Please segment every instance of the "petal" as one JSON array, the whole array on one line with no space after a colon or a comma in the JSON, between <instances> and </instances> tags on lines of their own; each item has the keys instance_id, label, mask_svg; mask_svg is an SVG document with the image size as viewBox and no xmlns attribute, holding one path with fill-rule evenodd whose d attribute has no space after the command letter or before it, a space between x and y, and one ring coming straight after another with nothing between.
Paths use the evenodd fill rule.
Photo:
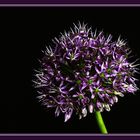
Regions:
<instances>
[{"instance_id":1,"label":"petal","mask_svg":"<svg viewBox=\"0 0 140 140\"><path fill-rule=\"evenodd\" d=\"M131 83L127 88L127 91L133 93L137 90Z\"/></svg>"},{"instance_id":2,"label":"petal","mask_svg":"<svg viewBox=\"0 0 140 140\"><path fill-rule=\"evenodd\" d=\"M65 118L64 122L66 122L70 119L73 112L73 109L71 108L69 108L67 112L65 114Z\"/></svg>"},{"instance_id":3,"label":"petal","mask_svg":"<svg viewBox=\"0 0 140 140\"><path fill-rule=\"evenodd\" d=\"M118 97L116 96L111 97L113 98L114 102L116 102L117 104L118 100Z\"/></svg>"},{"instance_id":4,"label":"petal","mask_svg":"<svg viewBox=\"0 0 140 140\"><path fill-rule=\"evenodd\" d=\"M80 113L79 118L80 119L82 119L82 115Z\"/></svg>"},{"instance_id":5,"label":"petal","mask_svg":"<svg viewBox=\"0 0 140 140\"><path fill-rule=\"evenodd\" d=\"M87 113L87 109L85 108L83 108L82 111L83 117L86 117Z\"/></svg>"},{"instance_id":6,"label":"petal","mask_svg":"<svg viewBox=\"0 0 140 140\"><path fill-rule=\"evenodd\" d=\"M81 88L80 87L80 91L81 91L87 87L87 85L84 81L83 84Z\"/></svg>"},{"instance_id":7,"label":"petal","mask_svg":"<svg viewBox=\"0 0 140 140\"><path fill-rule=\"evenodd\" d=\"M97 109L100 109L98 110L102 112L103 110L103 106L101 102L97 101L96 105L97 107Z\"/></svg>"},{"instance_id":8,"label":"petal","mask_svg":"<svg viewBox=\"0 0 140 140\"><path fill-rule=\"evenodd\" d=\"M109 100L109 104L112 105L114 104L114 101L110 96Z\"/></svg>"},{"instance_id":9,"label":"petal","mask_svg":"<svg viewBox=\"0 0 140 140\"><path fill-rule=\"evenodd\" d=\"M104 65L104 61L101 66L101 72L105 69Z\"/></svg>"},{"instance_id":10,"label":"petal","mask_svg":"<svg viewBox=\"0 0 140 140\"><path fill-rule=\"evenodd\" d=\"M105 107L106 111L110 111L110 106L108 104L104 104L104 109Z\"/></svg>"},{"instance_id":11,"label":"petal","mask_svg":"<svg viewBox=\"0 0 140 140\"><path fill-rule=\"evenodd\" d=\"M94 99L95 98L95 94L92 94L91 97L91 99Z\"/></svg>"},{"instance_id":12,"label":"petal","mask_svg":"<svg viewBox=\"0 0 140 140\"><path fill-rule=\"evenodd\" d=\"M103 101L104 101L104 94L102 94L98 93L99 98Z\"/></svg>"},{"instance_id":13,"label":"petal","mask_svg":"<svg viewBox=\"0 0 140 140\"><path fill-rule=\"evenodd\" d=\"M72 87L68 90L70 91L74 90L75 87Z\"/></svg>"},{"instance_id":14,"label":"petal","mask_svg":"<svg viewBox=\"0 0 140 140\"><path fill-rule=\"evenodd\" d=\"M99 87L100 85L100 80L99 80L96 82L96 86Z\"/></svg>"},{"instance_id":15,"label":"petal","mask_svg":"<svg viewBox=\"0 0 140 140\"><path fill-rule=\"evenodd\" d=\"M92 105L94 104L90 104L88 107L90 113L93 113L94 106Z\"/></svg>"},{"instance_id":16,"label":"petal","mask_svg":"<svg viewBox=\"0 0 140 140\"><path fill-rule=\"evenodd\" d=\"M55 111L55 115L57 118L60 114L60 108L58 106Z\"/></svg>"},{"instance_id":17,"label":"petal","mask_svg":"<svg viewBox=\"0 0 140 140\"><path fill-rule=\"evenodd\" d=\"M89 89L91 93L93 93L93 89L90 85L89 88Z\"/></svg>"},{"instance_id":18,"label":"petal","mask_svg":"<svg viewBox=\"0 0 140 140\"><path fill-rule=\"evenodd\" d=\"M119 95L121 97L125 97L123 96L125 95L120 92L114 91L115 96L116 95Z\"/></svg>"},{"instance_id":19,"label":"petal","mask_svg":"<svg viewBox=\"0 0 140 140\"><path fill-rule=\"evenodd\" d=\"M98 74L102 73L97 69L97 68L95 65L95 69Z\"/></svg>"}]
</instances>

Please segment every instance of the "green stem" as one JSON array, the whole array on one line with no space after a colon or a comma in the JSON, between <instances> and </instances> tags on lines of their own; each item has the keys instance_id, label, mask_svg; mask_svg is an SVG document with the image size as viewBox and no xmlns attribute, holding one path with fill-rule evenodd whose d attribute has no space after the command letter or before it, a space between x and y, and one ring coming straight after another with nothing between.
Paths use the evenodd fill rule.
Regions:
<instances>
[{"instance_id":1,"label":"green stem","mask_svg":"<svg viewBox=\"0 0 140 140\"><path fill-rule=\"evenodd\" d=\"M102 134L107 134L108 133L105 125L100 112L98 111L96 111L95 114L96 119L100 130Z\"/></svg>"}]
</instances>

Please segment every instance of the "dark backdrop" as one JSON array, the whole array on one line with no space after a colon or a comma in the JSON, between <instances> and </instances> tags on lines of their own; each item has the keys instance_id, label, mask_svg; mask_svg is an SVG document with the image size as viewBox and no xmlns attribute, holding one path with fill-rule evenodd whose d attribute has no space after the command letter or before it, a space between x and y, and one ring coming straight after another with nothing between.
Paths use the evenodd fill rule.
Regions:
<instances>
[{"instance_id":1,"label":"dark backdrop","mask_svg":"<svg viewBox=\"0 0 140 140\"><path fill-rule=\"evenodd\" d=\"M22 7L16 8L12 7L7 8L1 7L0 10L0 53L1 71L0 75L1 79L0 108L0 133L72 133L99 133L98 127L95 120L94 114L91 114L81 120L78 120L78 116L73 115L73 117L66 123L63 122L63 115L57 118L54 117L54 111L47 111L36 101L36 90L32 87L33 69L38 69L38 64L37 60L41 55L41 50L45 48L45 45L51 44L51 39L59 36L60 32L68 31L69 27L73 27L73 22L78 24L78 21L84 22L93 27L93 29L104 30L105 33L111 33L115 41L120 34L124 39L127 39L129 45L132 49L135 56L140 57L140 23L139 19L140 15L140 8L128 8L121 7L116 8L94 7L81 8L75 7L67 8L69 7L41 7ZM119 102L113 106L110 112L103 112L102 114L107 127L110 133L140 133L140 92L138 92L134 95L127 95L123 98L119 98Z\"/></svg>"}]
</instances>

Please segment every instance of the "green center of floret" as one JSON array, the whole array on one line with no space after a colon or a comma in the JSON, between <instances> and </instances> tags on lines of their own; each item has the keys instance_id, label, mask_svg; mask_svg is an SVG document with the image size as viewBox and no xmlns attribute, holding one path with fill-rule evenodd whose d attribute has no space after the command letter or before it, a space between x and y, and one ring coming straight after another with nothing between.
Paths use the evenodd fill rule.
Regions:
<instances>
[{"instance_id":1,"label":"green center of floret","mask_svg":"<svg viewBox=\"0 0 140 140\"><path fill-rule=\"evenodd\" d=\"M83 95L81 94L79 94L79 99L83 99Z\"/></svg>"},{"instance_id":2,"label":"green center of floret","mask_svg":"<svg viewBox=\"0 0 140 140\"><path fill-rule=\"evenodd\" d=\"M109 67L107 70L108 73L111 73L111 69Z\"/></svg>"},{"instance_id":3,"label":"green center of floret","mask_svg":"<svg viewBox=\"0 0 140 140\"><path fill-rule=\"evenodd\" d=\"M99 92L99 89L97 87L95 90L95 93Z\"/></svg>"},{"instance_id":4,"label":"green center of floret","mask_svg":"<svg viewBox=\"0 0 140 140\"><path fill-rule=\"evenodd\" d=\"M117 75L120 80L122 78L122 74L120 73L117 74Z\"/></svg>"},{"instance_id":5,"label":"green center of floret","mask_svg":"<svg viewBox=\"0 0 140 140\"><path fill-rule=\"evenodd\" d=\"M93 80L89 79L91 80L88 80L88 84L92 84Z\"/></svg>"},{"instance_id":6,"label":"green center of floret","mask_svg":"<svg viewBox=\"0 0 140 140\"><path fill-rule=\"evenodd\" d=\"M73 52L70 57L71 60L73 60L74 56Z\"/></svg>"},{"instance_id":7,"label":"green center of floret","mask_svg":"<svg viewBox=\"0 0 140 140\"><path fill-rule=\"evenodd\" d=\"M77 80L76 82L79 86L81 84L81 80Z\"/></svg>"},{"instance_id":8,"label":"green center of floret","mask_svg":"<svg viewBox=\"0 0 140 140\"><path fill-rule=\"evenodd\" d=\"M100 76L101 78L105 78L105 74L103 73L101 73Z\"/></svg>"}]
</instances>

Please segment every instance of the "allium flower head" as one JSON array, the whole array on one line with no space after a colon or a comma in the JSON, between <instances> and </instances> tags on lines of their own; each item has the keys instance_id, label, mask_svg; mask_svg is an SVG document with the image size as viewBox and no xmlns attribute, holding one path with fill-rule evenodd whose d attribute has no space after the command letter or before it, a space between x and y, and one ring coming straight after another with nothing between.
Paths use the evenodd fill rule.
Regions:
<instances>
[{"instance_id":1,"label":"allium flower head","mask_svg":"<svg viewBox=\"0 0 140 140\"><path fill-rule=\"evenodd\" d=\"M98 111L102 112L104 110L110 111L110 107L115 103L118 102L118 96L124 97L123 96L128 93L133 93L138 90L136 83L137 78L134 78L134 74L137 73L137 70L135 62L130 63L128 60L130 52L130 49L123 40L119 37L117 41L112 42L112 35L105 36L103 32L94 32L83 23L81 26L80 22L78 26L74 25L74 29L72 29L67 34L66 32L59 37L59 39L55 38L53 41L54 45L51 47L46 47L46 50L44 52L44 57L40 60L41 67L39 72L37 72L36 77L37 77L35 83L39 93L38 98L43 105L47 108L55 108L55 115L59 116L60 113L64 113L65 117L65 122L70 119L74 112L80 117L78 118L86 117L87 113L93 113L94 111Z\"/></svg>"}]
</instances>

